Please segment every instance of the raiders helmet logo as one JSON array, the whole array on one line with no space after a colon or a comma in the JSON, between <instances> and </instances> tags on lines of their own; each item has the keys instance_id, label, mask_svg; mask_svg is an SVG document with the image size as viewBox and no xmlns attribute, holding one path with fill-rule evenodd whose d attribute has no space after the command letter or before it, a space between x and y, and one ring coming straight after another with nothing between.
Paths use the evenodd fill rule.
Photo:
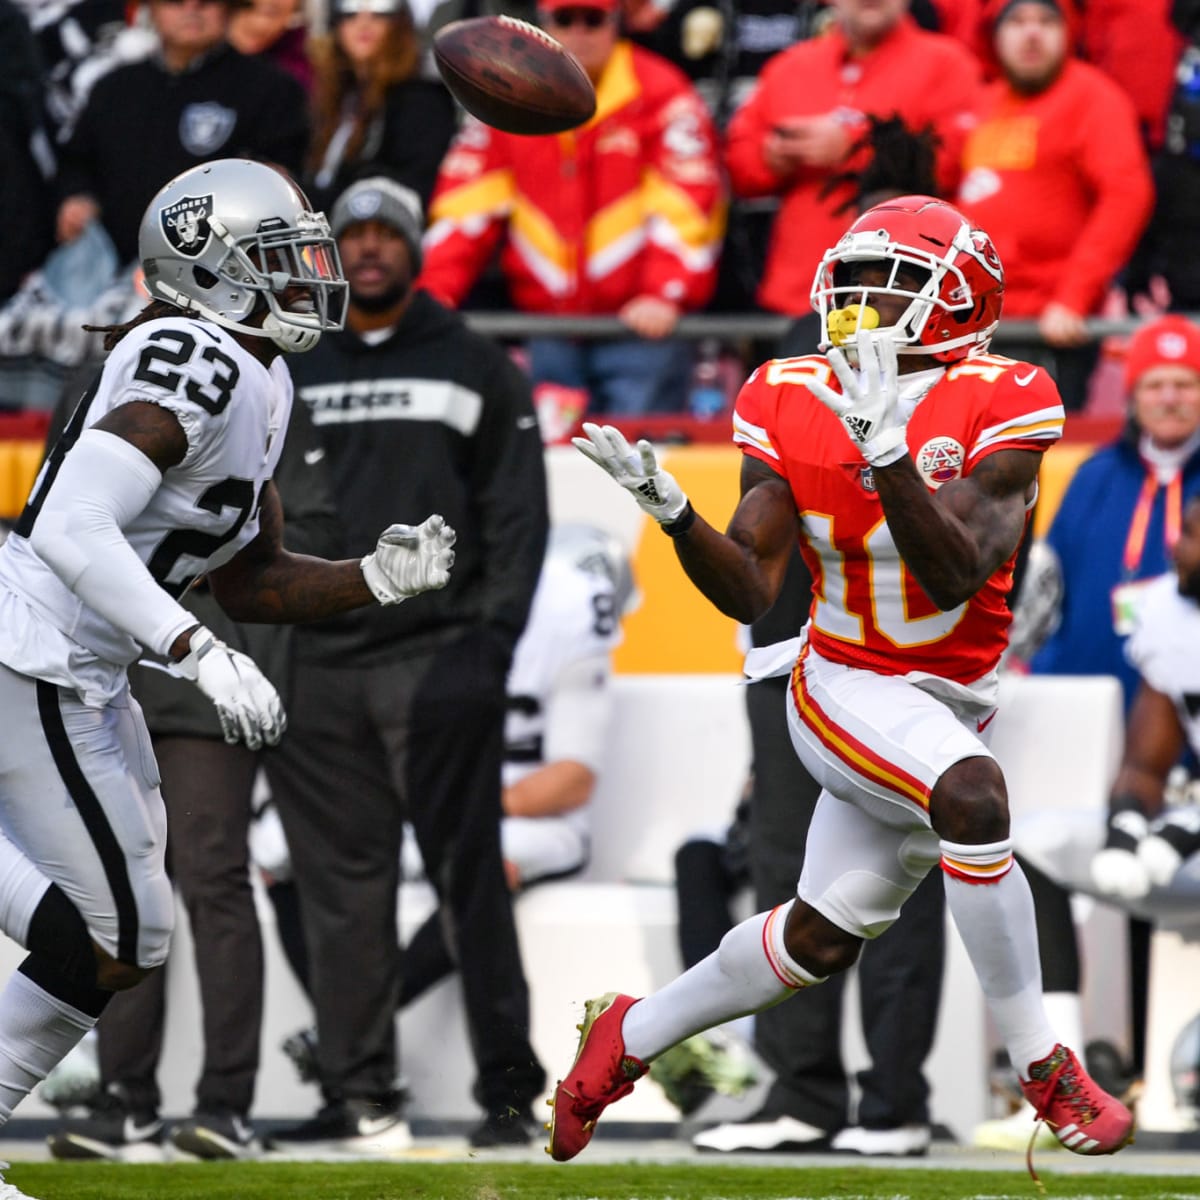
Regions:
<instances>
[{"instance_id":1,"label":"raiders helmet logo","mask_svg":"<svg viewBox=\"0 0 1200 1200\"><path fill-rule=\"evenodd\" d=\"M958 441L949 437L936 437L931 439L921 447L916 456L916 464L920 473L930 485L936 489L946 483L958 478L962 475L965 453L964 448Z\"/></svg>"},{"instance_id":2,"label":"raiders helmet logo","mask_svg":"<svg viewBox=\"0 0 1200 1200\"><path fill-rule=\"evenodd\" d=\"M188 257L197 257L203 253L212 237L208 221L213 209L213 196L209 194L201 197L187 196L160 210L160 219L164 235L171 246L179 253Z\"/></svg>"}]
</instances>

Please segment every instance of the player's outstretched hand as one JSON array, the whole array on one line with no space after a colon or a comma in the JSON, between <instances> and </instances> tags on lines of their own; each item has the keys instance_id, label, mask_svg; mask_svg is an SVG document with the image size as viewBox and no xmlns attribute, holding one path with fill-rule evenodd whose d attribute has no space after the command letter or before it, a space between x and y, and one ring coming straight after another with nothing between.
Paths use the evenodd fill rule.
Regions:
<instances>
[{"instance_id":1,"label":"player's outstretched hand","mask_svg":"<svg viewBox=\"0 0 1200 1200\"><path fill-rule=\"evenodd\" d=\"M286 728L286 718L281 700L276 690L249 656L229 647L201 625L189 638L189 653L174 665L174 671L193 682L215 705L225 741L231 745L242 741L251 751L277 744Z\"/></svg>"},{"instance_id":2,"label":"player's outstretched hand","mask_svg":"<svg viewBox=\"0 0 1200 1200\"><path fill-rule=\"evenodd\" d=\"M447 584L454 557L455 532L440 515L433 514L418 526L395 524L387 528L379 538L375 551L363 558L360 564L366 584L381 605L392 605L426 591L440 589Z\"/></svg>"},{"instance_id":3,"label":"player's outstretched hand","mask_svg":"<svg viewBox=\"0 0 1200 1200\"><path fill-rule=\"evenodd\" d=\"M856 336L857 375L839 348L828 350L827 358L842 388L841 394L820 380L809 378L803 382L813 395L840 418L867 462L881 468L895 462L906 454L906 421L900 409L899 396L897 345L889 331L860 330Z\"/></svg>"},{"instance_id":4,"label":"player's outstretched hand","mask_svg":"<svg viewBox=\"0 0 1200 1200\"><path fill-rule=\"evenodd\" d=\"M632 495L639 506L660 524L668 524L678 519L687 508L688 499L672 475L659 467L654 447L648 440L640 440L633 449L619 430L609 425L601 426L586 422L581 426L585 436L572 438L573 443L584 455L601 468Z\"/></svg>"}]
</instances>

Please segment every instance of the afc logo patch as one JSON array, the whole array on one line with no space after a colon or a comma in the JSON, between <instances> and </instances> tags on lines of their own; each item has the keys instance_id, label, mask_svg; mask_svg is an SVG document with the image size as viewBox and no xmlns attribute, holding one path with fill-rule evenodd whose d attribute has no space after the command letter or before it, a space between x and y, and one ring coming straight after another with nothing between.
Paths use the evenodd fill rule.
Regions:
<instances>
[{"instance_id":1,"label":"afc logo patch","mask_svg":"<svg viewBox=\"0 0 1200 1200\"><path fill-rule=\"evenodd\" d=\"M920 473L934 489L962 476L965 453L964 447L953 438L941 436L932 438L921 447L916 456L916 464Z\"/></svg>"},{"instance_id":2,"label":"afc logo patch","mask_svg":"<svg viewBox=\"0 0 1200 1200\"><path fill-rule=\"evenodd\" d=\"M208 219L213 209L213 196L209 194L201 197L187 196L160 210L159 216L164 235L171 246L179 253L188 257L198 257L206 248L211 238Z\"/></svg>"}]
</instances>

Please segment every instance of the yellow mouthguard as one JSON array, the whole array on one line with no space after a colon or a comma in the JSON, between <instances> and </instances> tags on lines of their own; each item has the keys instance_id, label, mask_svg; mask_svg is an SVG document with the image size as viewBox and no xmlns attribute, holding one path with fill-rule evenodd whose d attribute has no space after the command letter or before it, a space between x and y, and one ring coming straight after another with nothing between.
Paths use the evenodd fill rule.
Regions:
<instances>
[{"instance_id":1,"label":"yellow mouthguard","mask_svg":"<svg viewBox=\"0 0 1200 1200\"><path fill-rule=\"evenodd\" d=\"M868 330L877 328L880 323L879 313L872 306L852 304L847 307L830 311L827 318L827 328L829 337L834 346L840 347L849 342L860 328Z\"/></svg>"}]
</instances>

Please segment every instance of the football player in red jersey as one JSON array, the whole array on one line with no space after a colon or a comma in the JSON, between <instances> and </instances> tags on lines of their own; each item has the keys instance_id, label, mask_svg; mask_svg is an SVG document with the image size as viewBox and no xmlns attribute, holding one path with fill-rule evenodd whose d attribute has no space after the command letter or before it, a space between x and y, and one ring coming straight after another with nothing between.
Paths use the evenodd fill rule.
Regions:
<instances>
[{"instance_id":1,"label":"football player in red jersey","mask_svg":"<svg viewBox=\"0 0 1200 1200\"><path fill-rule=\"evenodd\" d=\"M827 329L826 354L770 361L754 372L737 398L733 438L743 449L740 502L724 535L701 518L645 440L632 450L617 429L586 424L575 445L626 489L672 538L685 572L721 612L749 624L772 606L796 538L815 580L812 605L791 670L787 717L796 754L824 789L812 820L796 899L731 929L714 954L644 1000L613 993L588 1003L577 1058L555 1092L549 1152L562 1161L583 1149L603 1108L628 1092L654 1055L699 1030L765 1007L854 964L864 940L883 933L927 871L940 864L949 905L1006 1046L1033 1107L1068 1148L1083 1154L1113 1153L1132 1136L1132 1114L1092 1081L1071 1049L1056 1042L1043 1009L1033 905L1027 882L1012 857L1005 780L984 739L997 702L997 664L1006 643L1012 566L1035 496L1042 452L1060 436L1064 415L1054 382L1035 366L986 353L1002 307L1003 270L989 238L953 208L928 196L886 200L861 216L820 263L811 297Z\"/></svg>"}]
</instances>

